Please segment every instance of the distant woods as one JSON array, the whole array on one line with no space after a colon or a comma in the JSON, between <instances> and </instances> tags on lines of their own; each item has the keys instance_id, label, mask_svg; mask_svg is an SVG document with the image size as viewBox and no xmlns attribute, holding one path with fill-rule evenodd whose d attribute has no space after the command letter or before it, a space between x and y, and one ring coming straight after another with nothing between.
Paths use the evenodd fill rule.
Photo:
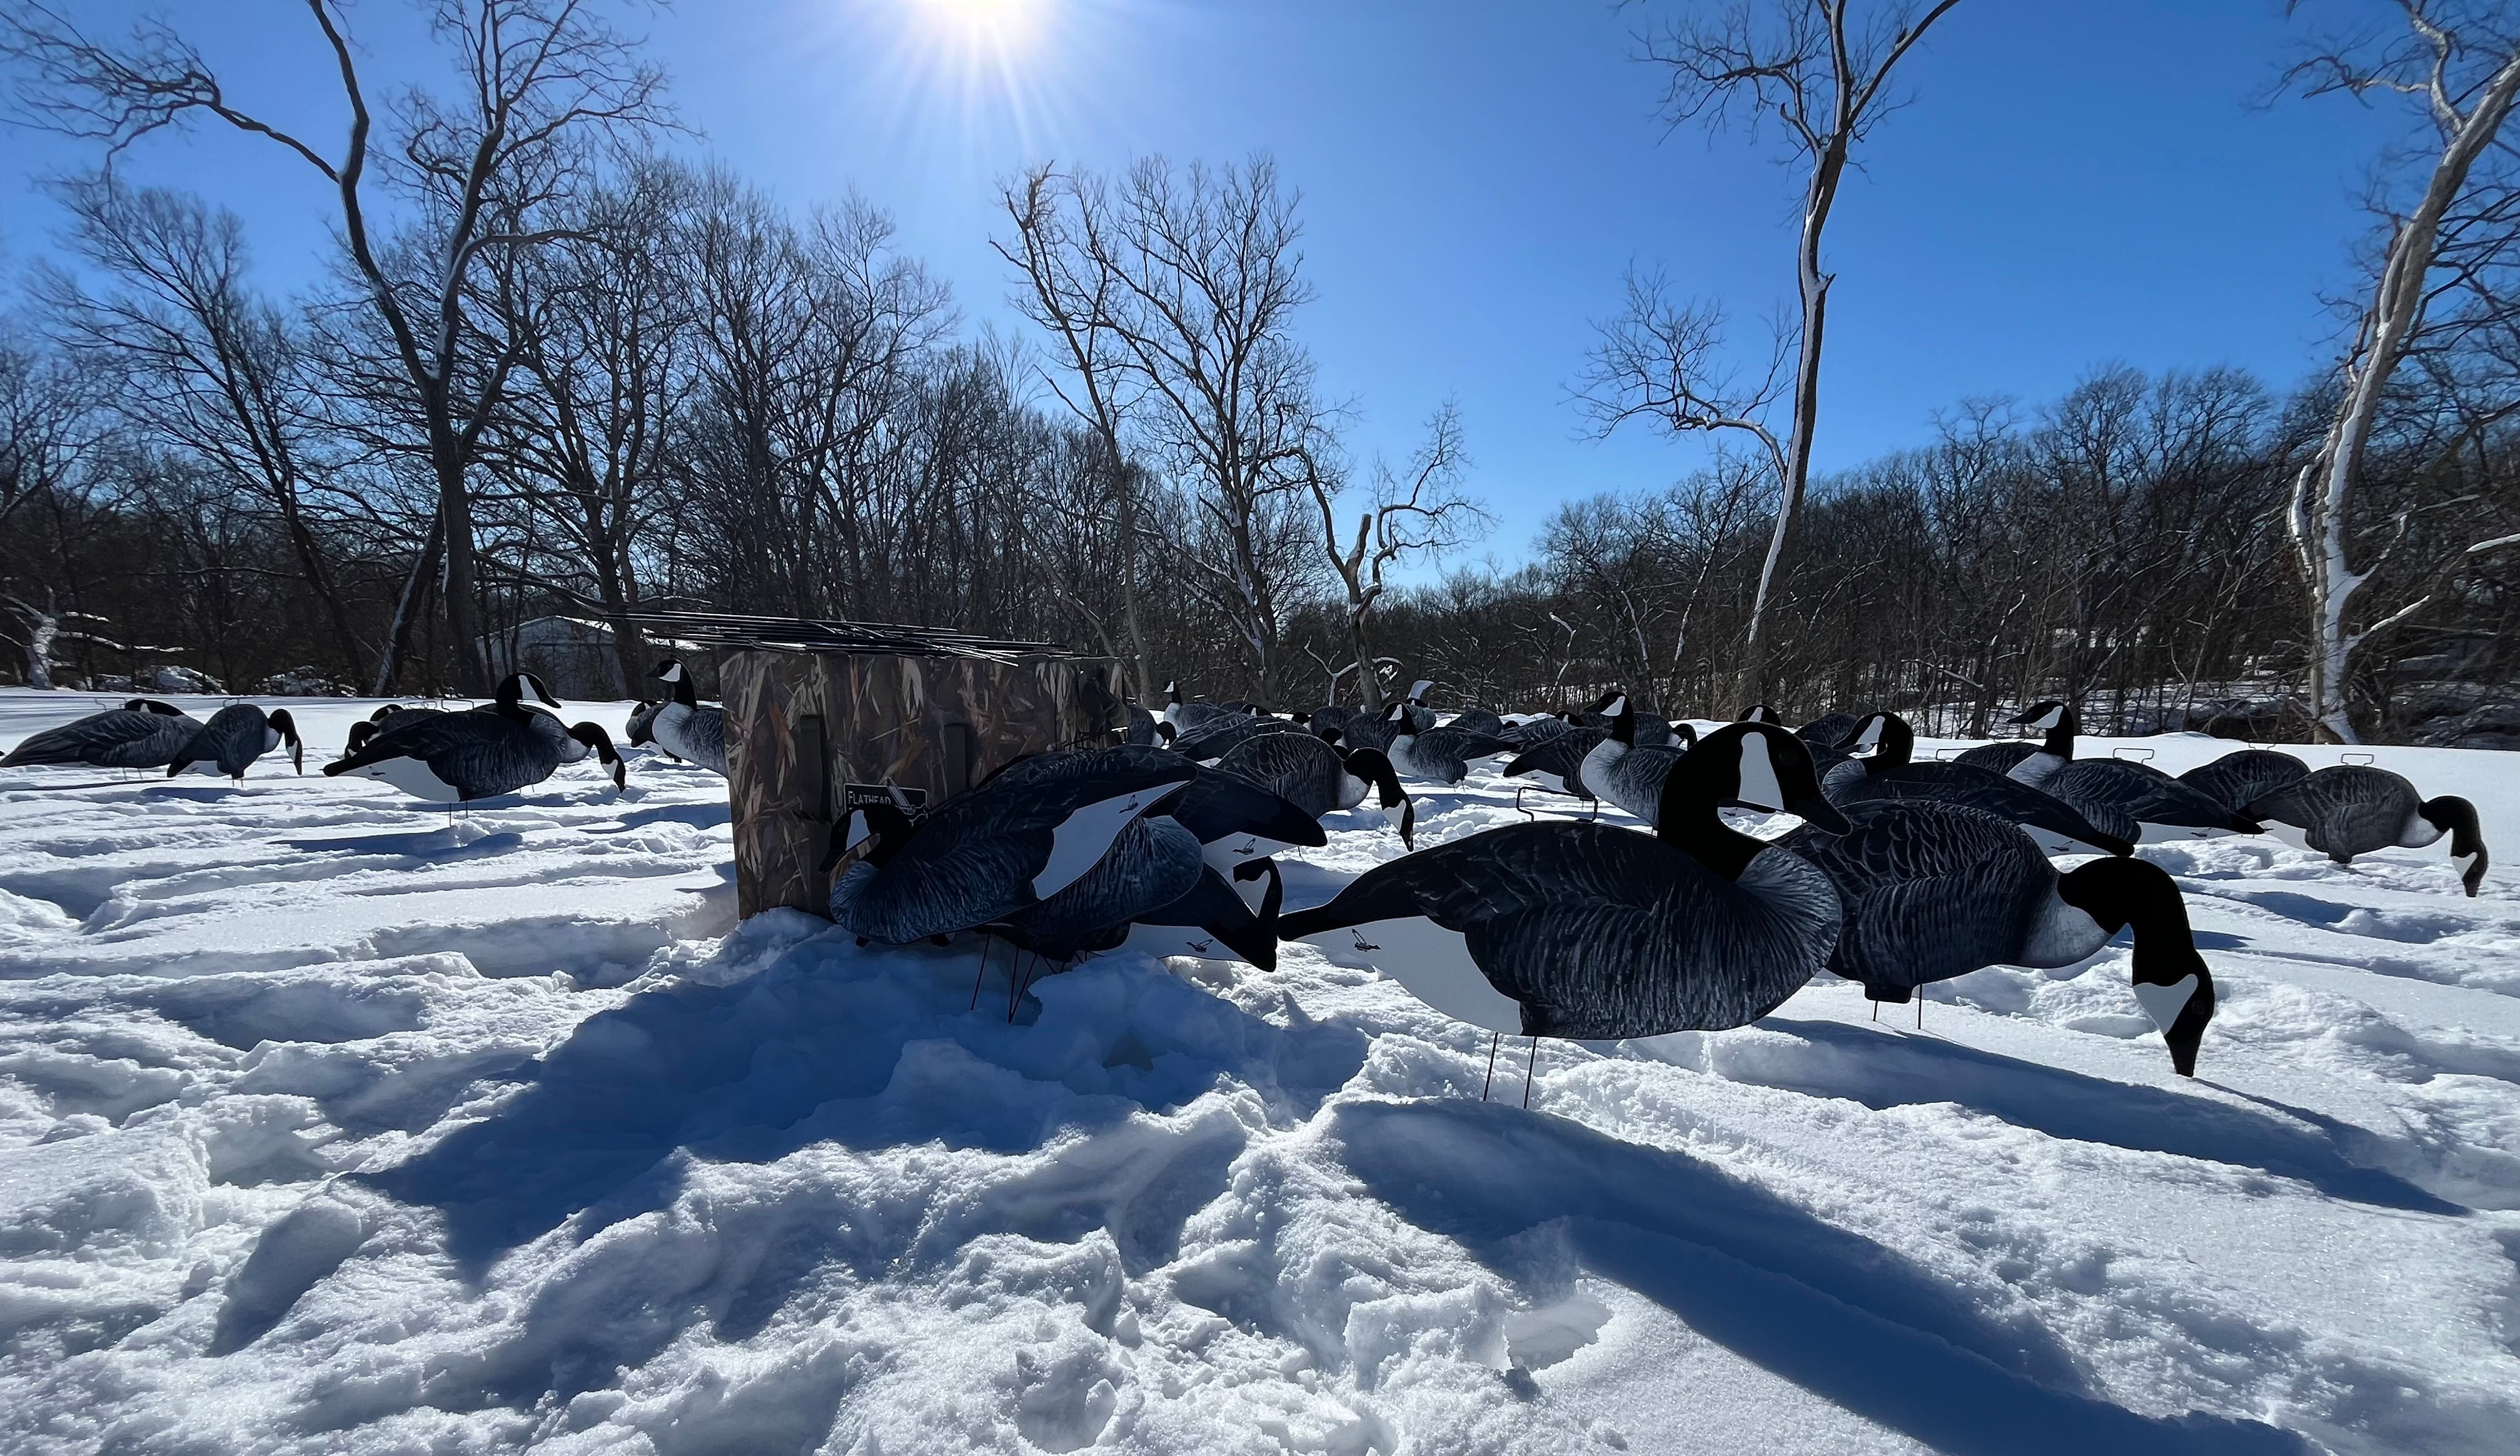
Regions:
<instances>
[{"instance_id":1,"label":"distant woods","mask_svg":"<svg viewBox=\"0 0 2520 1456\"><path fill-rule=\"evenodd\" d=\"M1838 166L1897 87L1888 69L1951 5L1887 7L1835 64L1824 7L1774 0L1653 40L1677 119L1714 115L1757 88L1716 65L1732 47L1783 47L1808 115L1802 317L1776 339L1768 384L1734 388L1720 357L1724 316L1642 274L1592 361L1566 367L1597 426L1635 417L1743 443L1663 491L1574 499L1516 566L1460 564L1488 527L1473 417L1436 401L1408 459L1357 458L1348 443L1369 401L1326 396L1304 340L1312 314L1297 190L1266 157L1225 166L1147 160L1110 174L1046 164L1006 179L993 234L1019 331L978 331L868 200L790 208L729 172L676 161L661 73L587 3L437 0L438 36L465 77L444 96L377 102L337 4L310 0L305 21L338 62L306 85L335 110L318 137L276 132L169 28L91 36L68 8L0 3L0 53L19 83L22 118L127 150L187 119L288 150L329 210L341 252L319 286L287 299L258 290L246 233L219 201L89 173L55 184L70 225L24 274L0 351L0 679L79 686L193 680L239 690L479 691L522 623L557 616L596 625L626 686L653 661L634 613L688 608L921 623L1066 643L1122 661L1147 699L1169 678L1215 697L1376 703L1417 677L1504 709L1573 702L1621 684L1663 712L1729 716L1753 684L1791 715L1873 703L1976 731L2024 698L2076 697L2096 728L2202 722L2304 732L2310 690L2342 698L2346 729L2401 735L2465 701L2419 685L2520 678L2508 541L2520 541L2520 357L2498 312L2513 197L2499 150L2449 181L2416 298L2385 291L2363 330L2403 344L2287 395L2228 370L2151 376L2103 368L2060 401L1958 401L1920 447L1831 475L1808 475L1825 272L1817 248ZM2495 37L2469 28L2430 125L2454 144L2507 104ZM2362 89L2423 70L2424 52L2338 53L2304 88ZM2408 255L2408 201L2383 187L2374 269Z\"/></svg>"}]
</instances>

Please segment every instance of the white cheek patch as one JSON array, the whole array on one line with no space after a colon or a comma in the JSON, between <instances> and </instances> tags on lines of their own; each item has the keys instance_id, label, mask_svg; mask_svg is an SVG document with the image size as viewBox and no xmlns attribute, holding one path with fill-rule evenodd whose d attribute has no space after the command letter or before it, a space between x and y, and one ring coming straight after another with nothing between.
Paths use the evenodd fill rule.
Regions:
<instances>
[{"instance_id":1,"label":"white cheek patch","mask_svg":"<svg viewBox=\"0 0 2520 1456\"><path fill-rule=\"evenodd\" d=\"M2063 708L2050 710L2029 726L2040 729L2047 730L2055 728L2061 723Z\"/></svg>"},{"instance_id":2,"label":"white cheek patch","mask_svg":"<svg viewBox=\"0 0 2520 1456\"><path fill-rule=\"evenodd\" d=\"M1884 724L1876 720L1866 727L1859 735L1854 746L1860 749L1877 748L1880 744Z\"/></svg>"},{"instance_id":3,"label":"white cheek patch","mask_svg":"<svg viewBox=\"0 0 2520 1456\"><path fill-rule=\"evenodd\" d=\"M1745 804L1772 811L1781 811L1784 807L1785 796L1777 777L1771 756L1762 736L1754 733L1746 736L1741 742L1736 799Z\"/></svg>"},{"instance_id":4,"label":"white cheek patch","mask_svg":"<svg viewBox=\"0 0 2520 1456\"><path fill-rule=\"evenodd\" d=\"M1170 784L1136 791L1081 807L1056 827L1052 850L1045 866L1032 880L1032 892L1037 900L1047 900L1084 876L1102 860L1125 825L1157 797L1174 787Z\"/></svg>"},{"instance_id":5,"label":"white cheek patch","mask_svg":"<svg viewBox=\"0 0 2520 1456\"><path fill-rule=\"evenodd\" d=\"M1616 717L1625 712L1628 706L1628 700L1623 695L1616 698L1608 705L1600 710L1605 717Z\"/></svg>"},{"instance_id":6,"label":"white cheek patch","mask_svg":"<svg viewBox=\"0 0 2520 1456\"><path fill-rule=\"evenodd\" d=\"M853 811L850 815L843 842L847 849L853 850L868 840L873 833L865 813Z\"/></svg>"},{"instance_id":7,"label":"white cheek patch","mask_svg":"<svg viewBox=\"0 0 2520 1456\"><path fill-rule=\"evenodd\" d=\"M2138 982L2133 989L2148 1016L2165 1035L2171 1029L2198 989L2198 979L2192 973L2168 986Z\"/></svg>"}]
</instances>

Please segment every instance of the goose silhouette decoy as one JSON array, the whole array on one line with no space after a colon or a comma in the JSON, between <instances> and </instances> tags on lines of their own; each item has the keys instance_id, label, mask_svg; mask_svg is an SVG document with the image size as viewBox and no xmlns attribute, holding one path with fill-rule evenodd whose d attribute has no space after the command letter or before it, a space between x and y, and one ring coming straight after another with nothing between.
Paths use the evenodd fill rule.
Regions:
<instances>
[{"instance_id":1,"label":"goose silhouette decoy","mask_svg":"<svg viewBox=\"0 0 2520 1456\"><path fill-rule=\"evenodd\" d=\"M1687 735L1686 742L1661 745L1641 744L1635 738L1637 719L1632 704L1622 698L1622 709L1613 717L1606 736L1588 751L1582 763L1581 780L1595 795L1650 823L1660 805L1663 786L1668 774L1695 741L1694 728L1680 726Z\"/></svg>"},{"instance_id":2,"label":"goose silhouette decoy","mask_svg":"<svg viewBox=\"0 0 2520 1456\"><path fill-rule=\"evenodd\" d=\"M726 719L723 707L699 704L689 670L677 658L669 657L660 661L650 677L668 684L671 694L650 721L649 732L657 744L675 757L724 776L728 773Z\"/></svg>"},{"instance_id":3,"label":"goose silhouette decoy","mask_svg":"<svg viewBox=\"0 0 2520 1456\"><path fill-rule=\"evenodd\" d=\"M2059 699L2038 702L2008 721L2012 725L2045 731L2045 741L2011 740L1979 745L1960 753L1954 762L2002 773L2036 787L2073 759L2079 722L2072 707Z\"/></svg>"},{"instance_id":4,"label":"goose silhouette decoy","mask_svg":"<svg viewBox=\"0 0 2520 1456\"><path fill-rule=\"evenodd\" d=\"M513 674L501 682L491 704L463 711L398 714L342 758L324 767L327 776L357 776L384 782L426 802L451 806L511 793L546 780L563 764L581 762L592 752L608 768L616 790L626 786L625 769L608 733L592 721L566 727L557 715L525 704L523 697L528 688L544 702L559 705L533 674Z\"/></svg>"},{"instance_id":5,"label":"goose silhouette decoy","mask_svg":"<svg viewBox=\"0 0 2520 1456\"><path fill-rule=\"evenodd\" d=\"M1342 749L1327 739L1311 733L1262 735L1243 742L1217 762L1218 770L1260 785L1318 819L1324 815L1362 808L1375 809L1394 826L1406 848L1414 848L1415 804L1406 793L1394 766L1381 750L1370 748Z\"/></svg>"},{"instance_id":6,"label":"goose silhouette decoy","mask_svg":"<svg viewBox=\"0 0 2520 1456\"><path fill-rule=\"evenodd\" d=\"M2475 898L2491 862L2474 804L2460 796L2424 799L2409 780L2390 771L2361 764L2324 768L2255 800L2242 812L2249 817L2279 822L2301 830L2306 847L2327 854L2336 863L2350 863L2356 857L2389 847L2422 848L2450 835L2452 858L2459 869L2461 886L2468 897Z\"/></svg>"},{"instance_id":7,"label":"goose silhouette decoy","mask_svg":"<svg viewBox=\"0 0 2520 1456\"><path fill-rule=\"evenodd\" d=\"M252 704L232 704L219 710L197 729L190 740L166 765L167 777L177 776L198 761L212 764L217 772L239 783L255 760L286 743L290 748L295 771L302 775L304 749L292 716L286 708L267 712Z\"/></svg>"},{"instance_id":8,"label":"goose silhouette decoy","mask_svg":"<svg viewBox=\"0 0 2520 1456\"><path fill-rule=\"evenodd\" d=\"M1801 826L1780 843L1820 868L1835 887L1844 922L1828 969L1862 984L1873 1002L1907 1003L1917 988L2000 963L2052 969L2092 956L2126 926L2134 927L2133 983L2138 1000L2163 1035L2179 1075L2193 1076L2199 1041L2217 1004L2213 977L2196 950L2179 887L2162 868L2140 860L2103 857L2060 875L2024 829L1998 816L1961 805L1922 801L1879 801L1848 805L1843 834Z\"/></svg>"},{"instance_id":9,"label":"goose silhouette decoy","mask_svg":"<svg viewBox=\"0 0 2520 1456\"><path fill-rule=\"evenodd\" d=\"M1502 1034L1581 1038L1616 1038L1742 1026L1774 1010L1824 965L1840 932L1838 900L1826 877L1799 857L1724 826L1717 806L1733 800L1807 816L1813 823L1843 830L1847 820L1821 798L1807 749L1780 728L1738 724L1704 738L1669 776L1654 834L1576 821L1539 821L1483 831L1383 863L1359 877L1325 904L1283 915L1280 936L1305 940L1338 962L1369 964L1446 1016Z\"/></svg>"},{"instance_id":10,"label":"goose silhouette decoy","mask_svg":"<svg viewBox=\"0 0 2520 1456\"><path fill-rule=\"evenodd\" d=\"M827 869L853 853L859 859L837 875L829 897L832 920L863 938L901 945L1003 922L1073 886L1102 860L1130 823L1170 804L1199 775L1196 766L1160 750L1115 748L1079 753L1048 754L1017 762L914 817L898 805L876 804L853 809L834 834Z\"/></svg>"},{"instance_id":11,"label":"goose silhouette decoy","mask_svg":"<svg viewBox=\"0 0 2520 1456\"><path fill-rule=\"evenodd\" d=\"M1418 726L1407 704L1396 705L1389 714L1389 736L1383 752L1404 776L1454 785L1467 776L1470 761L1509 753L1514 745L1502 738L1465 729Z\"/></svg>"},{"instance_id":12,"label":"goose silhouette decoy","mask_svg":"<svg viewBox=\"0 0 2520 1456\"><path fill-rule=\"evenodd\" d=\"M188 747L203 725L171 705L155 699L133 698L121 707L94 713L29 735L0 760L0 768L75 764L101 768L151 769L166 766Z\"/></svg>"},{"instance_id":13,"label":"goose silhouette decoy","mask_svg":"<svg viewBox=\"0 0 2520 1456\"><path fill-rule=\"evenodd\" d=\"M1845 747L1863 757L1832 766L1822 783L1829 798L1842 807L1876 800L1929 800L1965 805L2033 830L2050 852L2064 852L2077 845L2115 856L2131 855L2141 826L2128 814L2105 810L2097 820L2056 798L1991 770L1957 762L1912 762L1912 728L1897 713L1876 713L1866 718Z\"/></svg>"},{"instance_id":14,"label":"goose silhouette decoy","mask_svg":"<svg viewBox=\"0 0 2520 1456\"><path fill-rule=\"evenodd\" d=\"M2245 749L2228 755L2178 776L2182 781L2236 814L2244 811L2255 801L2310 776L2311 766L2293 755L2263 749Z\"/></svg>"}]
</instances>

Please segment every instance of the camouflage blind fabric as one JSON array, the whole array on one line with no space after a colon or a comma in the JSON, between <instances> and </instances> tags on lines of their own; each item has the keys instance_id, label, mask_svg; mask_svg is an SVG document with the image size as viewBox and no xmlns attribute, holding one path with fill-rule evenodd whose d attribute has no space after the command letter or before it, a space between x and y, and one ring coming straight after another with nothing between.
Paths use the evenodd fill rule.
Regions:
<instances>
[{"instance_id":1,"label":"camouflage blind fabric","mask_svg":"<svg viewBox=\"0 0 2520 1456\"><path fill-rule=\"evenodd\" d=\"M1127 724L1114 661L1032 655L1013 660L742 649L718 654L728 732L729 780L740 914L746 917L783 905L826 915L830 879L820 868L849 785L898 784L938 803L1018 757L1055 748L1117 744Z\"/></svg>"}]
</instances>

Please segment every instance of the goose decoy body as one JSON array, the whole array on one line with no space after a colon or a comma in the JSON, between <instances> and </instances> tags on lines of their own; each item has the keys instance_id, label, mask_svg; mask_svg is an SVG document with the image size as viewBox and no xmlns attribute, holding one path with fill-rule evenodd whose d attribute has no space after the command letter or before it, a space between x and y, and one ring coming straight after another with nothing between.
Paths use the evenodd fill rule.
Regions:
<instances>
[{"instance_id":1,"label":"goose decoy body","mask_svg":"<svg viewBox=\"0 0 2520 1456\"><path fill-rule=\"evenodd\" d=\"M0 760L0 768L74 764L105 768L151 769L167 765L188 747L203 725L168 703L136 697L119 708L91 714L27 736Z\"/></svg>"},{"instance_id":2,"label":"goose decoy body","mask_svg":"<svg viewBox=\"0 0 2520 1456\"><path fill-rule=\"evenodd\" d=\"M1396 770L1382 750L1370 748L1342 749L1320 736L1309 734L1265 734L1243 742L1217 763L1218 770L1256 783L1317 818L1324 815L1372 805L1396 827L1405 847L1414 848L1414 803L1405 792Z\"/></svg>"},{"instance_id":3,"label":"goose decoy body","mask_svg":"<svg viewBox=\"0 0 2520 1456\"><path fill-rule=\"evenodd\" d=\"M1593 803L1599 797L1583 773L1592 751L1608 737L1608 729L1565 726L1560 731L1545 735L1529 744L1501 771L1501 777L1527 778L1547 790Z\"/></svg>"},{"instance_id":4,"label":"goose decoy body","mask_svg":"<svg viewBox=\"0 0 2520 1456\"><path fill-rule=\"evenodd\" d=\"M654 745L662 752L672 756L670 751L655 743L652 729L655 717L669 700L652 700L642 699L636 703L625 721L624 743L628 746Z\"/></svg>"},{"instance_id":5,"label":"goose decoy body","mask_svg":"<svg viewBox=\"0 0 2520 1456\"><path fill-rule=\"evenodd\" d=\"M1159 716L1162 722L1170 724L1178 734L1187 734L1198 728L1239 716L1235 710L1213 703L1184 701L1179 691L1178 683L1166 684L1167 705Z\"/></svg>"},{"instance_id":6,"label":"goose decoy body","mask_svg":"<svg viewBox=\"0 0 2520 1456\"><path fill-rule=\"evenodd\" d=\"M1105 854L1083 876L1052 895L983 928L1062 965L1125 943L1132 921L1191 897L1204 883L1218 878L1203 860L1196 837L1166 814L1126 818ZM1247 921L1249 908L1228 888L1223 897ZM1274 948L1254 950L1269 960L1265 968L1274 968ZM1239 926L1227 926L1218 933L1240 940Z\"/></svg>"},{"instance_id":7,"label":"goose decoy body","mask_svg":"<svg viewBox=\"0 0 2520 1456\"><path fill-rule=\"evenodd\" d=\"M1008 765L983 782L929 808L915 820L902 808L879 804L853 809L834 836L828 867L852 852L860 856L832 884L829 903L833 921L857 935L893 945L1001 923L1059 894L1095 869L1130 823L1172 803L1200 773L1195 765L1160 750L1123 748L1045 755Z\"/></svg>"},{"instance_id":8,"label":"goose decoy body","mask_svg":"<svg viewBox=\"0 0 2520 1456\"><path fill-rule=\"evenodd\" d=\"M2182 780L2233 812L2242 812L2255 801L2311 775L2310 765L2292 755L2269 750L2247 749L2231 753L2178 776Z\"/></svg>"},{"instance_id":9,"label":"goose decoy body","mask_svg":"<svg viewBox=\"0 0 2520 1456\"><path fill-rule=\"evenodd\" d=\"M252 704L231 704L214 714L197 729L188 743L167 763L167 777L178 775L196 762L213 763L217 772L239 782L255 760L286 743L290 747L296 772L303 772L303 745L288 709L266 711Z\"/></svg>"},{"instance_id":10,"label":"goose decoy body","mask_svg":"<svg viewBox=\"0 0 2520 1456\"><path fill-rule=\"evenodd\" d=\"M1816 751L1837 749L1861 728L1863 720L1857 715L1837 711L1813 721L1796 729L1796 734Z\"/></svg>"},{"instance_id":11,"label":"goose decoy body","mask_svg":"<svg viewBox=\"0 0 2520 1456\"><path fill-rule=\"evenodd\" d=\"M1442 727L1465 731L1481 733L1494 737L1506 737L1507 726L1500 714L1486 708L1470 707L1456 714Z\"/></svg>"},{"instance_id":12,"label":"goose decoy body","mask_svg":"<svg viewBox=\"0 0 2520 1456\"><path fill-rule=\"evenodd\" d=\"M1359 715L1359 709L1330 702L1315 709L1306 716L1305 725L1311 731L1320 732L1333 730L1344 731Z\"/></svg>"},{"instance_id":13,"label":"goose decoy body","mask_svg":"<svg viewBox=\"0 0 2520 1456\"><path fill-rule=\"evenodd\" d=\"M1388 741L1383 750L1393 765L1406 776L1449 784L1459 783L1467 775L1469 761L1509 753L1514 745L1501 738L1468 730L1435 727L1418 728L1406 703L1391 710Z\"/></svg>"},{"instance_id":14,"label":"goose decoy body","mask_svg":"<svg viewBox=\"0 0 2520 1456\"><path fill-rule=\"evenodd\" d=\"M385 782L427 802L453 805L514 792L548 779L562 764L580 762L592 752L608 770L616 790L626 785L625 769L608 733L591 721L565 727L559 717L524 703L526 689L557 707L547 688L532 674L516 674L501 682L492 704L468 710L398 715L341 759L324 767L327 776L358 776Z\"/></svg>"},{"instance_id":15,"label":"goose decoy body","mask_svg":"<svg viewBox=\"0 0 2520 1456\"><path fill-rule=\"evenodd\" d=\"M1659 812L1663 785L1672 769L1689 749L1683 745L1644 745L1634 740L1636 718L1632 706L1623 699L1605 737L1589 750L1581 767L1581 781L1598 797L1650 823L1651 816ZM1688 728L1688 742L1695 742L1694 728Z\"/></svg>"},{"instance_id":16,"label":"goose decoy body","mask_svg":"<svg viewBox=\"0 0 2520 1456\"><path fill-rule=\"evenodd\" d=\"M1918 987L1998 964L2049 968L2071 965L2095 953L2124 927L2134 926L2133 982L2138 998L2164 1037L2179 1075L2192 1077L2199 1041L2217 1004L2213 977L2197 951L2178 886L2161 867L2136 859L2100 858L2060 875L2025 830L1996 816L1961 805L1925 801L1874 801L1846 806L1850 829L1836 835L1806 826L1787 834L1780 844L1819 867L1835 887L1844 921L1828 969L1863 984L1870 1000L1906 1003Z\"/></svg>"},{"instance_id":17,"label":"goose decoy body","mask_svg":"<svg viewBox=\"0 0 2520 1456\"><path fill-rule=\"evenodd\" d=\"M2212 796L2144 764L2110 758L2072 760L2046 778L2040 788L2096 823L2112 815L2122 815L2138 824L2139 841L2261 832L2261 824L2225 807Z\"/></svg>"},{"instance_id":18,"label":"goose decoy body","mask_svg":"<svg viewBox=\"0 0 2520 1456\"><path fill-rule=\"evenodd\" d=\"M366 719L353 723L345 733L344 754L355 752L378 732L448 711L434 707L388 704L377 709ZM632 742L644 741L633 735Z\"/></svg>"},{"instance_id":19,"label":"goose decoy body","mask_svg":"<svg viewBox=\"0 0 2520 1456\"><path fill-rule=\"evenodd\" d=\"M1843 830L1847 821L1820 796L1807 750L1781 728L1745 724L1706 736L1670 774L1654 834L1574 821L1540 821L1487 830L1387 862L1362 875L1327 904L1282 917L1281 937L1306 940L1335 959L1372 965L1440 1013L1500 1033L1585 1038L1615 1038L1741 1026L1770 1012L1823 967L1839 934L1839 903L1825 876L1795 855L1725 827L1716 809L1729 799L1800 814L1822 826Z\"/></svg>"},{"instance_id":20,"label":"goose decoy body","mask_svg":"<svg viewBox=\"0 0 2520 1456\"><path fill-rule=\"evenodd\" d=\"M650 730L656 743L674 756L725 776L728 772L726 722L723 707L699 704L691 675L679 659L669 657L661 661L650 676L670 685L670 697L653 716Z\"/></svg>"},{"instance_id":21,"label":"goose decoy body","mask_svg":"<svg viewBox=\"0 0 2520 1456\"><path fill-rule=\"evenodd\" d=\"M1912 762L1912 728L1898 714L1876 713L1865 719L1847 747L1869 756L1832 766L1822 785L1832 801L1842 807L1877 800L1929 800L1966 805L2032 830L2051 852L2066 852L2075 844L2115 856L2131 855L2141 828L2130 814L2103 808L2098 820L2055 798L1992 770L1955 762Z\"/></svg>"},{"instance_id":22,"label":"goose decoy body","mask_svg":"<svg viewBox=\"0 0 2520 1456\"><path fill-rule=\"evenodd\" d=\"M2079 723L2073 708L2058 699L2035 704L2010 720L2010 724L2044 731L2045 741L2012 740L1980 745L1960 753L1954 762L2000 772L2037 788L2073 759Z\"/></svg>"},{"instance_id":23,"label":"goose decoy body","mask_svg":"<svg viewBox=\"0 0 2520 1456\"><path fill-rule=\"evenodd\" d=\"M2323 768L2255 800L2241 813L2252 818L2276 821L2300 829L2307 848L2327 854L2337 863L2348 863L2359 856L2388 847L2422 848L2450 835L2452 859L2459 867L2461 884L2468 897L2476 897L2490 862L2475 806L2462 796L2422 797L2409 780L2390 771L2359 764Z\"/></svg>"},{"instance_id":24,"label":"goose decoy body","mask_svg":"<svg viewBox=\"0 0 2520 1456\"><path fill-rule=\"evenodd\" d=\"M1125 707L1128 722L1123 736L1123 744L1131 746L1151 746L1158 742L1157 720L1148 709L1130 702Z\"/></svg>"},{"instance_id":25,"label":"goose decoy body","mask_svg":"<svg viewBox=\"0 0 2520 1456\"><path fill-rule=\"evenodd\" d=\"M1253 737L1276 733L1311 735L1306 727L1272 717L1236 719L1217 724L1194 732L1179 734L1169 745L1177 752L1195 761L1219 760L1236 747Z\"/></svg>"}]
</instances>

